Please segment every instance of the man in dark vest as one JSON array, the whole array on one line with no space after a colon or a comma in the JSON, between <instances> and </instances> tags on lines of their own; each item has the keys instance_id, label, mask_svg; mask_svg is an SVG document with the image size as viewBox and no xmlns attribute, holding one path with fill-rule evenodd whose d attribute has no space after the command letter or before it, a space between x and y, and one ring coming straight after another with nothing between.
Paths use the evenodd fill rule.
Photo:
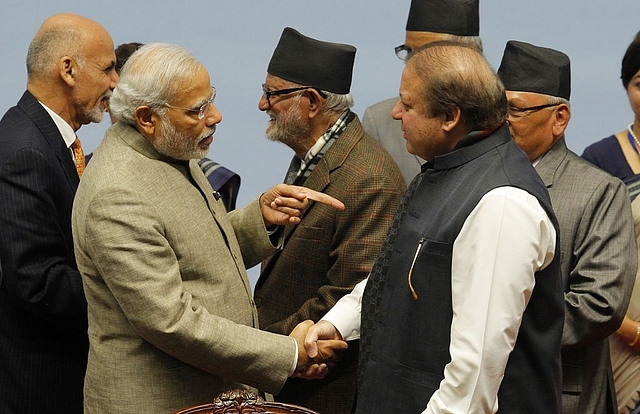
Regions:
<instances>
[{"instance_id":1,"label":"man in dark vest","mask_svg":"<svg viewBox=\"0 0 640 414\"><path fill-rule=\"evenodd\" d=\"M544 185L527 158L511 138L505 122L507 108L504 87L481 53L469 46L444 42L430 44L409 59L401 77L400 98L391 115L400 120L409 152L419 155L427 161L408 189L369 278L338 302L325 318L310 329L305 344L310 355L315 355L314 341L319 337L361 337L361 359L355 413L518 413L559 413L561 380L560 349L564 315L557 240L557 223Z\"/></svg>"}]
</instances>

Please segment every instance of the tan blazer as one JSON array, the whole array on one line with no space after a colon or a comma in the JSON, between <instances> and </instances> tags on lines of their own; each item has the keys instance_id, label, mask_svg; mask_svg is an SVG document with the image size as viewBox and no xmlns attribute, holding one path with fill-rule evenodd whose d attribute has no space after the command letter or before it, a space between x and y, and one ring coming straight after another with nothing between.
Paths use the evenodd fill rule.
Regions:
<instances>
[{"instance_id":1,"label":"tan blazer","mask_svg":"<svg viewBox=\"0 0 640 414\"><path fill-rule=\"evenodd\" d=\"M280 391L293 364L296 347L293 339L257 330L257 316L245 267L253 265L275 251L268 238L257 202L227 215L222 201L215 201L211 188L196 161L180 162L164 158L132 127L118 122L109 129L83 175L75 200L72 220L76 255L88 302L90 350L84 389L85 413L168 413L187 406L208 402L220 392L243 383L273 393Z\"/></svg>"}]
</instances>

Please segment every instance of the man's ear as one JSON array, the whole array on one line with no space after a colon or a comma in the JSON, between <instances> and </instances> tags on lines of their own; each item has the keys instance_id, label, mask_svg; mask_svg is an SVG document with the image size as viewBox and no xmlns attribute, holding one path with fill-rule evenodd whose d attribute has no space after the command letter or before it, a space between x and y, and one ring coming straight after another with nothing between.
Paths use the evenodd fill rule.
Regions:
<instances>
[{"instance_id":1,"label":"man's ear","mask_svg":"<svg viewBox=\"0 0 640 414\"><path fill-rule=\"evenodd\" d=\"M559 137L563 135L565 130L567 127L571 116L571 112L569 106L564 103L560 103L555 111L555 115L552 132L555 137Z\"/></svg>"},{"instance_id":2,"label":"man's ear","mask_svg":"<svg viewBox=\"0 0 640 414\"><path fill-rule=\"evenodd\" d=\"M312 88L305 91L309 99L308 116L312 118L318 115L324 103L324 99L318 92L318 91Z\"/></svg>"},{"instance_id":3,"label":"man's ear","mask_svg":"<svg viewBox=\"0 0 640 414\"><path fill-rule=\"evenodd\" d=\"M72 57L68 56L62 56L58 61L58 72L61 78L67 85L71 87L75 86L76 81L76 77L79 69L76 62Z\"/></svg>"},{"instance_id":4,"label":"man's ear","mask_svg":"<svg viewBox=\"0 0 640 414\"><path fill-rule=\"evenodd\" d=\"M444 131L449 132L453 130L460 122L461 118L461 111L459 107L455 106L449 108L443 117L443 122L442 127Z\"/></svg>"},{"instance_id":5,"label":"man's ear","mask_svg":"<svg viewBox=\"0 0 640 414\"><path fill-rule=\"evenodd\" d=\"M140 106L135 109L134 114L138 128L144 135L149 136L154 136L156 127L156 122L158 122L158 116L153 112L149 106Z\"/></svg>"}]
</instances>

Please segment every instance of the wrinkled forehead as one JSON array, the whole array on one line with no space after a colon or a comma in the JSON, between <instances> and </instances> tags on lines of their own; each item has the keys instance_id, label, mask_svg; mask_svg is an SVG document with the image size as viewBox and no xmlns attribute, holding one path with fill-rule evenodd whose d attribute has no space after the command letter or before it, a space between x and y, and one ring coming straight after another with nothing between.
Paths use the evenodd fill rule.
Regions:
<instances>
[{"instance_id":1,"label":"wrinkled forehead","mask_svg":"<svg viewBox=\"0 0 640 414\"><path fill-rule=\"evenodd\" d=\"M410 49L415 49L427 44L430 43L447 40L449 35L441 33L421 31L406 31L405 40L405 45Z\"/></svg>"}]
</instances>

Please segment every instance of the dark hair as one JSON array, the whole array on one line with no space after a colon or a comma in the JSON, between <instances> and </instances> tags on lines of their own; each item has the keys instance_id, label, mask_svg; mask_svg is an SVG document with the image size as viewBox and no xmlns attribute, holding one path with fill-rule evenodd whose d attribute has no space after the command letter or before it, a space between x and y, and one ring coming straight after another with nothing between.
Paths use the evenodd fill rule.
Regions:
<instances>
[{"instance_id":1,"label":"dark hair","mask_svg":"<svg viewBox=\"0 0 640 414\"><path fill-rule=\"evenodd\" d=\"M136 42L130 42L132 43L127 43L119 45L115 50L116 59L116 63L115 68L116 73L120 74L122 67L125 63L128 58L138 49L144 44Z\"/></svg>"},{"instance_id":2,"label":"dark hair","mask_svg":"<svg viewBox=\"0 0 640 414\"><path fill-rule=\"evenodd\" d=\"M627 49L622 60L621 77L624 88L627 89L630 81L640 69L640 32L638 32Z\"/></svg>"},{"instance_id":3,"label":"dark hair","mask_svg":"<svg viewBox=\"0 0 640 414\"><path fill-rule=\"evenodd\" d=\"M423 84L415 86L422 89L422 99L429 114L433 116L445 114L453 107L460 108L462 121L469 127L474 130L490 129L506 121L507 103L503 84L480 52L474 46L453 42L431 42L407 60L407 67L415 71L421 79Z\"/></svg>"}]
</instances>

